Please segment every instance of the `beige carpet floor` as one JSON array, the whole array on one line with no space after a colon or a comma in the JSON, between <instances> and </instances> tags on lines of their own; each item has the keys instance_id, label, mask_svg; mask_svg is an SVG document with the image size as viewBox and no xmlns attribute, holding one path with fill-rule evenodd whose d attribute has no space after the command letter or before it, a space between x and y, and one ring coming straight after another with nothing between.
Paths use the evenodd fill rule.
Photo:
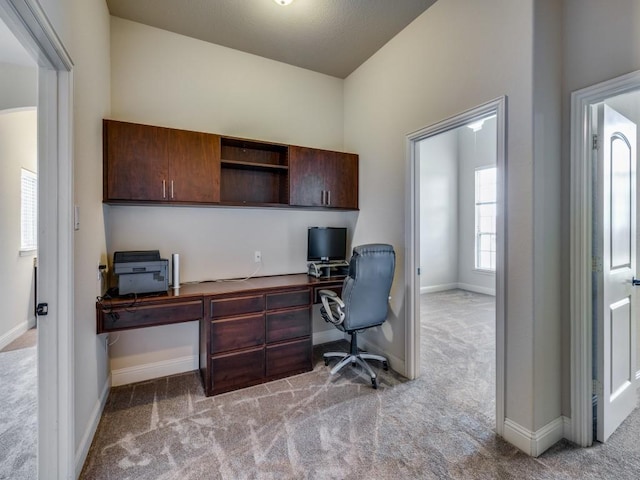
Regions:
<instances>
[{"instance_id":1,"label":"beige carpet floor","mask_svg":"<svg viewBox=\"0 0 640 480\"><path fill-rule=\"evenodd\" d=\"M0 479L25 480L34 480L37 474L37 351L36 347L37 333L36 329L31 329L0 351Z\"/></svg>"},{"instance_id":2,"label":"beige carpet floor","mask_svg":"<svg viewBox=\"0 0 640 480\"><path fill-rule=\"evenodd\" d=\"M380 389L371 389L369 379L356 369L331 377L320 356L323 350L336 348L336 344L318 347L313 372L214 397L205 397L196 372L112 388L81 477L85 479L408 479L637 479L640 475L640 415L633 415L607 444L587 449L576 448L563 441L536 460L523 454L493 434L495 405L494 392L495 363L494 298L457 290L422 296L422 377L411 382L392 372L380 371Z\"/></svg>"}]
</instances>

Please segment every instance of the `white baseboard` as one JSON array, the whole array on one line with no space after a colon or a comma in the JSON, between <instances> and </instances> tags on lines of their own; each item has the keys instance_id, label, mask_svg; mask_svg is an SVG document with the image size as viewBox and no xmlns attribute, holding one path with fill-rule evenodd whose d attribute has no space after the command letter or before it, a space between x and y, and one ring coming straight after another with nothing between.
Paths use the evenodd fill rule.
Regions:
<instances>
[{"instance_id":1,"label":"white baseboard","mask_svg":"<svg viewBox=\"0 0 640 480\"><path fill-rule=\"evenodd\" d=\"M562 416L563 424L563 437L572 441L573 441L573 435L571 418L570 417Z\"/></svg>"},{"instance_id":2,"label":"white baseboard","mask_svg":"<svg viewBox=\"0 0 640 480\"><path fill-rule=\"evenodd\" d=\"M420 287L420 293L432 293L450 290L458 288L458 283L448 283L450 284L445 284L430 286L426 286Z\"/></svg>"},{"instance_id":3,"label":"white baseboard","mask_svg":"<svg viewBox=\"0 0 640 480\"><path fill-rule=\"evenodd\" d=\"M2 349L8 345L19 337L32 327L35 326L35 318L33 318L20 323L16 326L0 337L0 349Z\"/></svg>"},{"instance_id":4,"label":"white baseboard","mask_svg":"<svg viewBox=\"0 0 640 480\"><path fill-rule=\"evenodd\" d=\"M75 458L75 478L79 478L81 472L97 428L108 397L111 383L111 376L109 376L106 381L93 409L86 429L76 451Z\"/></svg>"},{"instance_id":5,"label":"white baseboard","mask_svg":"<svg viewBox=\"0 0 640 480\"><path fill-rule=\"evenodd\" d=\"M537 431L533 432L521 426L515 422L507 418L505 418L503 435L506 440L530 456L537 457L564 437L565 431L565 417L560 416Z\"/></svg>"},{"instance_id":6,"label":"white baseboard","mask_svg":"<svg viewBox=\"0 0 640 480\"><path fill-rule=\"evenodd\" d=\"M496 295L495 288L484 287L466 283L453 283L429 286L420 287L420 293L432 293L445 291L455 289L460 289L483 294L494 296Z\"/></svg>"},{"instance_id":7,"label":"white baseboard","mask_svg":"<svg viewBox=\"0 0 640 480\"><path fill-rule=\"evenodd\" d=\"M199 359L198 355L191 355L152 363L133 366L111 371L112 379L112 386L118 386L152 379L191 371L199 369Z\"/></svg>"},{"instance_id":8,"label":"white baseboard","mask_svg":"<svg viewBox=\"0 0 640 480\"><path fill-rule=\"evenodd\" d=\"M464 283L458 283L458 288L464 290L488 295L495 296L496 294L495 288L491 288L485 287Z\"/></svg>"},{"instance_id":9,"label":"white baseboard","mask_svg":"<svg viewBox=\"0 0 640 480\"><path fill-rule=\"evenodd\" d=\"M332 330L327 330L318 332L314 332L312 336L312 341L313 345L316 345L341 340L346 338L344 332L335 328L330 329Z\"/></svg>"}]
</instances>

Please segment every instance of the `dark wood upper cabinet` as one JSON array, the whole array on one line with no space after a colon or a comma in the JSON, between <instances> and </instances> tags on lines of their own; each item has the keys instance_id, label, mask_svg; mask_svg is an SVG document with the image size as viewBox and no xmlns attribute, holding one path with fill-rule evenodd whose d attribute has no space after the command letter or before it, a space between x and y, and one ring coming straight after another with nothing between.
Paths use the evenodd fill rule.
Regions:
<instances>
[{"instance_id":1,"label":"dark wood upper cabinet","mask_svg":"<svg viewBox=\"0 0 640 480\"><path fill-rule=\"evenodd\" d=\"M358 209L358 155L345 153L294 146L289 146L290 202L294 206L307 206L331 208Z\"/></svg>"},{"instance_id":2,"label":"dark wood upper cabinet","mask_svg":"<svg viewBox=\"0 0 640 480\"><path fill-rule=\"evenodd\" d=\"M104 201L119 200L128 201L162 201L166 199L168 171L167 152L167 130L159 127L104 120L104 172L103 197Z\"/></svg>"},{"instance_id":3,"label":"dark wood upper cabinet","mask_svg":"<svg viewBox=\"0 0 640 480\"><path fill-rule=\"evenodd\" d=\"M179 202L214 203L220 201L220 137L212 134L179 130L170 130L168 137L169 185L168 195L170 201Z\"/></svg>"},{"instance_id":4,"label":"dark wood upper cabinet","mask_svg":"<svg viewBox=\"0 0 640 480\"><path fill-rule=\"evenodd\" d=\"M222 136L214 134L189 131L110 120L104 120L104 152L103 199L104 203L161 204L192 204L267 207L314 207L358 210L358 155Z\"/></svg>"},{"instance_id":5,"label":"dark wood upper cabinet","mask_svg":"<svg viewBox=\"0 0 640 480\"><path fill-rule=\"evenodd\" d=\"M104 174L103 197L105 202L113 201L154 202L214 203L219 201L220 141L217 135L129 123L109 120L104 120Z\"/></svg>"}]
</instances>

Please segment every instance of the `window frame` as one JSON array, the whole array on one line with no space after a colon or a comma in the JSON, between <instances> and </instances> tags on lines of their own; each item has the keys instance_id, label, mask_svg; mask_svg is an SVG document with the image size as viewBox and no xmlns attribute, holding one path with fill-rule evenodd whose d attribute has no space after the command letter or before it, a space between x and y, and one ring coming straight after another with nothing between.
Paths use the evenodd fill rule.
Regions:
<instances>
[{"instance_id":1,"label":"window frame","mask_svg":"<svg viewBox=\"0 0 640 480\"><path fill-rule=\"evenodd\" d=\"M474 215L475 219L474 234L474 271L481 273L491 274L495 274L496 270L497 250L497 222L496 218L497 210L497 166L493 165L474 168ZM496 172L494 176L496 180L494 184L495 190L493 196L493 201L481 201L479 198L479 193L481 189L479 172L492 169ZM493 231L487 231L481 230L481 223L480 218L481 206L494 205L494 214ZM489 266L481 265L481 252L489 252L490 257ZM489 250L481 250L481 238L484 236L489 236L489 242L490 246Z\"/></svg>"},{"instance_id":2,"label":"window frame","mask_svg":"<svg viewBox=\"0 0 640 480\"><path fill-rule=\"evenodd\" d=\"M37 173L23 167L21 168L20 189L20 248L19 252L20 256L25 256L37 252L38 246L38 177ZM29 191L27 192L25 187L28 187ZM25 197L28 193L29 198Z\"/></svg>"}]
</instances>

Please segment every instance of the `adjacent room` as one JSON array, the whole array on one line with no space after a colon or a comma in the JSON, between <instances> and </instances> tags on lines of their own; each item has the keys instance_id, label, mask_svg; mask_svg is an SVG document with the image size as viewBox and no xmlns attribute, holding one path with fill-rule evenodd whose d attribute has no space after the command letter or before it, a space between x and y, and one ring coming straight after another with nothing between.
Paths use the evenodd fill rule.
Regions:
<instances>
[{"instance_id":1,"label":"adjacent room","mask_svg":"<svg viewBox=\"0 0 640 480\"><path fill-rule=\"evenodd\" d=\"M33 478L37 471L37 337L35 307L36 284L38 160L37 147L37 70L34 62L4 23L0 21L0 260L5 281L0 292L0 304L4 308L0 320L0 416L2 452L0 456L0 477Z\"/></svg>"}]
</instances>

